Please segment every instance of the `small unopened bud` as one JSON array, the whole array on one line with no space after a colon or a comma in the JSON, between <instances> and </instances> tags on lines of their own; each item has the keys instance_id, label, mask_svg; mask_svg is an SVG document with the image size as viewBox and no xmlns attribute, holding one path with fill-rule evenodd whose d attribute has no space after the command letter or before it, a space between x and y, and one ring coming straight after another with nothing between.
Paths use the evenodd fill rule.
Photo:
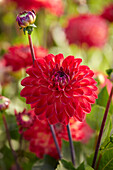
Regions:
<instances>
[{"instance_id":1,"label":"small unopened bud","mask_svg":"<svg viewBox=\"0 0 113 170\"><path fill-rule=\"evenodd\" d=\"M7 98L3 96L0 96L0 111L6 110L9 106L10 100Z\"/></svg>"},{"instance_id":2,"label":"small unopened bud","mask_svg":"<svg viewBox=\"0 0 113 170\"><path fill-rule=\"evenodd\" d=\"M28 11L21 12L17 17L16 20L17 21L19 26L21 27L19 28L25 28L29 26L35 22L36 18L35 12L33 10L31 11L26 12Z\"/></svg>"}]
</instances>

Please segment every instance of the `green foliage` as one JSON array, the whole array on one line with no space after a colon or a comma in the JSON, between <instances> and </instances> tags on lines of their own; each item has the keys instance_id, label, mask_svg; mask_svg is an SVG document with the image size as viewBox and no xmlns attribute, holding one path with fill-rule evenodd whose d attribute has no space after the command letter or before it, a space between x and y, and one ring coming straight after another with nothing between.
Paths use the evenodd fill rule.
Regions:
<instances>
[{"instance_id":1,"label":"green foliage","mask_svg":"<svg viewBox=\"0 0 113 170\"><path fill-rule=\"evenodd\" d=\"M59 162L59 163L56 169L57 170L75 170L74 166L73 166L72 162L69 162L63 159L60 161Z\"/></svg>"},{"instance_id":2,"label":"green foliage","mask_svg":"<svg viewBox=\"0 0 113 170\"><path fill-rule=\"evenodd\" d=\"M96 101L97 104L101 106L106 107L109 96L106 86L103 88L102 89L99 94L98 97L98 99ZM112 113L113 113L113 104L111 101L109 112Z\"/></svg>"},{"instance_id":3,"label":"green foliage","mask_svg":"<svg viewBox=\"0 0 113 170\"><path fill-rule=\"evenodd\" d=\"M57 161L53 158L48 155L45 155L44 159L42 160L37 161L34 165L33 164L32 170L54 170L57 164Z\"/></svg>"}]
</instances>

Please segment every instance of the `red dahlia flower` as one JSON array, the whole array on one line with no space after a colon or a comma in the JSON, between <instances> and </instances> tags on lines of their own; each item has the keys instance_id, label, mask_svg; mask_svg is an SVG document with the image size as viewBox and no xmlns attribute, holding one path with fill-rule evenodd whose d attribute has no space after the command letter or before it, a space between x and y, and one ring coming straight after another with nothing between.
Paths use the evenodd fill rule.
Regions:
<instances>
[{"instance_id":1,"label":"red dahlia flower","mask_svg":"<svg viewBox=\"0 0 113 170\"><path fill-rule=\"evenodd\" d=\"M113 22L113 4L110 4L106 7L105 8L102 14L101 13L101 17L102 17L110 22Z\"/></svg>"},{"instance_id":2,"label":"red dahlia flower","mask_svg":"<svg viewBox=\"0 0 113 170\"><path fill-rule=\"evenodd\" d=\"M37 11L38 10L42 8L44 8L48 10L52 13L56 15L58 15L58 16L63 14L64 7L63 5L63 1L61 0L23 0L25 1L19 0L8 0L11 1L15 2L18 6L19 7L25 10L31 10L33 9Z\"/></svg>"},{"instance_id":3,"label":"red dahlia flower","mask_svg":"<svg viewBox=\"0 0 113 170\"><path fill-rule=\"evenodd\" d=\"M104 19L98 16L85 14L86 15L82 15L69 19L67 27L65 28L65 32L68 40L70 44L74 43L80 45L83 43L85 43L89 46L91 47L92 46L101 47L106 43L108 34L108 27Z\"/></svg>"},{"instance_id":4,"label":"red dahlia flower","mask_svg":"<svg viewBox=\"0 0 113 170\"><path fill-rule=\"evenodd\" d=\"M6 66L11 66L13 71L17 71L21 69L22 68L27 68L27 67L32 65L33 63L31 53L30 48L27 44L27 46L21 45L19 46L14 46L9 48L8 53L7 52L4 56L4 58L6 62ZM41 47L35 47L34 45L34 50L36 58L36 59L39 58L43 57L48 54L47 50Z\"/></svg>"},{"instance_id":5,"label":"red dahlia flower","mask_svg":"<svg viewBox=\"0 0 113 170\"><path fill-rule=\"evenodd\" d=\"M30 68L26 71L29 76L23 79L21 83L24 87L21 92L21 96L25 97L26 98L26 102L27 104L31 104L32 108L34 107L35 108L35 112L38 116L39 119L43 119L47 118L50 124L54 124L60 122L66 124L68 124L69 120L70 117L74 117L80 121L82 121L85 119L85 115L91 111L91 104L94 103L97 96L95 91L97 90L96 85L95 87L96 81L91 77L95 74L90 70L88 66L82 65L79 64L82 62L82 59L78 58L75 59L74 56L68 56L65 60L63 54L59 54L55 56L53 54L49 54L43 58L35 60L35 65Z\"/></svg>"},{"instance_id":6,"label":"red dahlia flower","mask_svg":"<svg viewBox=\"0 0 113 170\"><path fill-rule=\"evenodd\" d=\"M56 147L54 143L50 128L48 123L46 120L44 121L35 120L34 124L30 128L25 131L23 135L24 139L28 140L30 143L29 147L30 151L36 153L37 157L42 158L46 154L48 154L53 157L58 159L59 158L58 153L56 149ZM76 141L80 141L84 142L88 141L88 140L91 136L93 132L91 128L84 122L80 122L72 118L71 120L70 118L70 126L73 140ZM66 126L63 125L59 123L54 126L59 145L60 145L60 149L62 146L62 139L68 140L68 137L67 130Z\"/></svg>"}]
</instances>

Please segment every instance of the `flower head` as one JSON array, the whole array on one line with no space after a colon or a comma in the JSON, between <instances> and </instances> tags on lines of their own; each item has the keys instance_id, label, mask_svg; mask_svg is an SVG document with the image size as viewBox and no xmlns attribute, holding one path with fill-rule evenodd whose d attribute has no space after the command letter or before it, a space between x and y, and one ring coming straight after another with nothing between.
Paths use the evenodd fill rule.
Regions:
<instances>
[{"instance_id":1,"label":"flower head","mask_svg":"<svg viewBox=\"0 0 113 170\"><path fill-rule=\"evenodd\" d=\"M6 110L9 106L10 100L7 98L3 96L0 96L0 111Z\"/></svg>"},{"instance_id":2,"label":"flower head","mask_svg":"<svg viewBox=\"0 0 113 170\"><path fill-rule=\"evenodd\" d=\"M110 4L106 7L105 8L103 12L102 11L101 17L102 17L110 22L113 22L113 4Z\"/></svg>"},{"instance_id":3,"label":"flower head","mask_svg":"<svg viewBox=\"0 0 113 170\"><path fill-rule=\"evenodd\" d=\"M53 139L49 125L47 121L46 120L42 121L40 121L37 119L36 119L33 125L23 133L23 135L24 139L28 140L30 144L29 147L30 151L35 153L39 158L44 158L42 157L46 154L48 154L53 157L57 159L59 158ZM91 136L93 132L93 130L84 122L80 122L72 118L71 120L70 118L70 126L72 134L72 137L74 141L78 141L87 142ZM68 138L67 129L65 125L59 123L55 125L54 126L55 130L58 141L60 148L62 147L62 139L67 140L68 142Z\"/></svg>"},{"instance_id":4,"label":"flower head","mask_svg":"<svg viewBox=\"0 0 113 170\"><path fill-rule=\"evenodd\" d=\"M30 48L27 44L27 46L21 45L17 46L13 46L9 48L8 53L5 54L4 57L6 64L6 66L11 66L11 67L13 71L17 71L21 69L22 68L26 68L32 65L33 61L32 63L32 58ZM39 58L41 58L45 56L46 54L47 56L48 51L45 49L41 47L38 47L34 46L34 50L36 59Z\"/></svg>"},{"instance_id":5,"label":"flower head","mask_svg":"<svg viewBox=\"0 0 113 170\"><path fill-rule=\"evenodd\" d=\"M68 40L70 44L74 43L80 45L84 43L85 43L90 47L92 46L101 47L106 43L108 34L108 27L104 19L98 16L86 14L85 14L83 15L82 15L69 19L67 27L65 28L65 32Z\"/></svg>"},{"instance_id":6,"label":"flower head","mask_svg":"<svg viewBox=\"0 0 113 170\"><path fill-rule=\"evenodd\" d=\"M78 58L75 59L74 56L68 56L65 60L63 54L59 54L55 56L51 54L49 54L43 58L39 59L36 60L34 66L30 68L26 71L29 76L22 80L21 84L26 87L22 88L21 95L22 96L26 98L26 102L27 104L31 104L32 108L34 107L35 108L35 112L37 115L39 119L45 119L47 118L51 125L60 122L66 124L68 124L69 120L70 117L74 117L81 121L85 120L85 115L91 111L91 104L94 103L97 96L95 91L97 90L96 85L95 87L96 82L92 77L94 73L90 70L88 66L82 65L79 64L82 62L82 59Z\"/></svg>"},{"instance_id":7,"label":"flower head","mask_svg":"<svg viewBox=\"0 0 113 170\"><path fill-rule=\"evenodd\" d=\"M17 17L16 20L18 23L18 24L21 28L25 28L29 26L35 22L36 18L35 12L33 10L31 11L26 12L28 11L21 12Z\"/></svg>"},{"instance_id":8,"label":"flower head","mask_svg":"<svg viewBox=\"0 0 113 170\"><path fill-rule=\"evenodd\" d=\"M15 114L18 126L19 126L19 130L21 134L23 131L24 130L30 128L30 126L32 126L36 118L36 117L33 111L32 110L28 111L25 109L24 108L23 112L16 113L18 112L15 110Z\"/></svg>"}]
</instances>

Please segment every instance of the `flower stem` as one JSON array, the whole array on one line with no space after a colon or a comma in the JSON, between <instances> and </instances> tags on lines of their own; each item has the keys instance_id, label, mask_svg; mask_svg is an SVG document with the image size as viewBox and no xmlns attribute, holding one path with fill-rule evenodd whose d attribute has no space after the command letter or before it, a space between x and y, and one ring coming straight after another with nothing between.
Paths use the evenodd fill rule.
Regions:
<instances>
[{"instance_id":1,"label":"flower stem","mask_svg":"<svg viewBox=\"0 0 113 170\"><path fill-rule=\"evenodd\" d=\"M101 126L101 127L98 139L97 143L94 157L92 165L92 168L96 168L95 167L96 162L99 149L101 140L102 138L103 132L107 117L110 105L113 93L113 85L109 96L109 97L106 108L103 119Z\"/></svg>"},{"instance_id":2,"label":"flower stem","mask_svg":"<svg viewBox=\"0 0 113 170\"><path fill-rule=\"evenodd\" d=\"M31 40L31 36L32 35L28 34L29 43L31 52L33 63L34 64L35 59L35 55L33 47L32 38Z\"/></svg>"},{"instance_id":3,"label":"flower stem","mask_svg":"<svg viewBox=\"0 0 113 170\"><path fill-rule=\"evenodd\" d=\"M8 128L5 116L6 115L2 114L2 118L4 123L5 128L8 141L10 148L12 152L12 154L14 158L17 170L21 170L21 169L17 161L17 156L15 151L13 150L11 142L11 139Z\"/></svg>"},{"instance_id":4,"label":"flower stem","mask_svg":"<svg viewBox=\"0 0 113 170\"><path fill-rule=\"evenodd\" d=\"M49 124L53 138L55 143L56 147L59 157L60 160L62 158L59 145L58 142L55 132L55 130L53 126L54 125Z\"/></svg>"},{"instance_id":5,"label":"flower stem","mask_svg":"<svg viewBox=\"0 0 113 170\"><path fill-rule=\"evenodd\" d=\"M70 125L68 123L67 128L68 134L70 146L71 156L72 162L75 167L75 152L73 143L71 134Z\"/></svg>"}]
</instances>

